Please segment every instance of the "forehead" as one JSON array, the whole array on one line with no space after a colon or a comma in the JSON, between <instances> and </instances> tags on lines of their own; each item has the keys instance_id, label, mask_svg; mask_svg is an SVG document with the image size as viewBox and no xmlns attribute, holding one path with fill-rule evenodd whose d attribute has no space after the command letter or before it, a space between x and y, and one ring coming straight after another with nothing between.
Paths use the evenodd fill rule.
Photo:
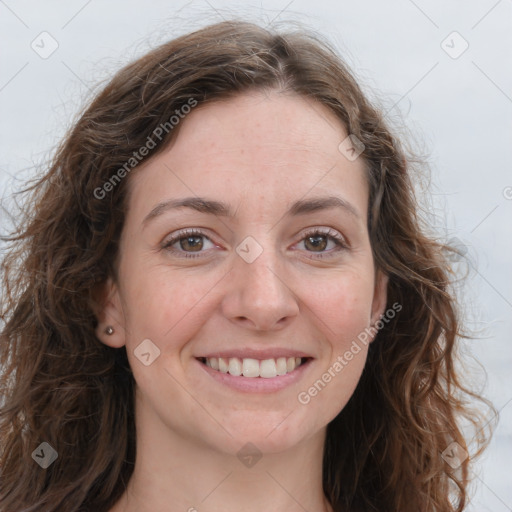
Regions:
<instances>
[{"instance_id":1,"label":"forehead","mask_svg":"<svg viewBox=\"0 0 512 512\"><path fill-rule=\"evenodd\" d=\"M328 108L313 100L300 96L274 91L243 94L226 100L199 105L182 120L176 137L164 151L139 167L130 179L130 208L143 209L150 199L154 202L191 195L217 197L236 206L243 203L249 206L253 200L272 208L280 204L284 207L303 196L332 194L338 191L359 208L361 215L366 216L367 183L363 158L351 162L338 150L339 145L348 135L343 125Z\"/></svg>"}]
</instances>

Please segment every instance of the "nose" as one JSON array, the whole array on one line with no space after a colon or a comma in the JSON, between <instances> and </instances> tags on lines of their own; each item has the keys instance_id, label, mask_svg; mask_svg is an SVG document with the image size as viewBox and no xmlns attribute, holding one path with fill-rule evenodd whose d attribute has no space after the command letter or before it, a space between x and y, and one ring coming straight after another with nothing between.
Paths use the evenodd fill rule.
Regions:
<instances>
[{"instance_id":1,"label":"nose","mask_svg":"<svg viewBox=\"0 0 512 512\"><path fill-rule=\"evenodd\" d=\"M222 302L222 310L225 317L243 327L255 330L267 331L281 329L287 325L298 315L299 309L298 300L292 289L291 283L287 282L282 266L278 264L277 258L269 250L265 250L254 262L249 263L237 256L231 272L231 282Z\"/></svg>"}]
</instances>

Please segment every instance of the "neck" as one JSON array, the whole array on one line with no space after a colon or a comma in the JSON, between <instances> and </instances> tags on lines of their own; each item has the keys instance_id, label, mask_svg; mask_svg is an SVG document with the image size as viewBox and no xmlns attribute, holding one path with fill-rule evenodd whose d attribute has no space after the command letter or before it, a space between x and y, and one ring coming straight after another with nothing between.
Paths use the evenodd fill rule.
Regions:
<instances>
[{"instance_id":1,"label":"neck","mask_svg":"<svg viewBox=\"0 0 512 512\"><path fill-rule=\"evenodd\" d=\"M322 463L325 429L290 449L281 452L261 453L261 459L233 455L199 440L188 433L176 432L161 422L149 420L147 414L143 422L138 415L137 428L137 454L135 468L126 491L110 512L151 512L170 509L186 512L239 512L242 507L245 512L275 511L302 512L309 510L328 512L333 511L323 494L322 477Z\"/></svg>"}]
</instances>

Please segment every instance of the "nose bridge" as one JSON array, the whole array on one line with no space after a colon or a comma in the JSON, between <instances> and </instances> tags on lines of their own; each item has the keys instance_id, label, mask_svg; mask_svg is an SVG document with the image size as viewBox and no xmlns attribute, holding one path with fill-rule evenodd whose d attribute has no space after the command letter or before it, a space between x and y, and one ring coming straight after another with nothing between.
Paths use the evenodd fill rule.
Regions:
<instances>
[{"instance_id":1,"label":"nose bridge","mask_svg":"<svg viewBox=\"0 0 512 512\"><path fill-rule=\"evenodd\" d=\"M282 293L281 289L284 285L282 281L283 277L279 276L279 256L277 253L271 236L260 237L258 241L252 236L246 238L237 248L238 257L235 264L238 268L243 281L248 285L243 287L244 293L253 294L255 299L260 299L260 293L269 301L272 301L273 297Z\"/></svg>"},{"instance_id":2,"label":"nose bridge","mask_svg":"<svg viewBox=\"0 0 512 512\"><path fill-rule=\"evenodd\" d=\"M255 237L248 237L241 242L237 248L232 271L232 281L224 301L224 314L233 320L248 322L260 329L270 329L283 323L285 319L295 316L298 311L298 305L294 294L286 280L284 273L284 267L281 263L281 257L276 248L271 236L260 236L257 241Z\"/></svg>"},{"instance_id":3,"label":"nose bridge","mask_svg":"<svg viewBox=\"0 0 512 512\"><path fill-rule=\"evenodd\" d=\"M271 247L266 247L256 259L250 262L240 257L241 261L237 262L241 269L243 280L247 282L249 290L256 292L263 291L269 299L271 294L278 292L283 285L281 276L279 276L279 266L275 250Z\"/></svg>"}]
</instances>

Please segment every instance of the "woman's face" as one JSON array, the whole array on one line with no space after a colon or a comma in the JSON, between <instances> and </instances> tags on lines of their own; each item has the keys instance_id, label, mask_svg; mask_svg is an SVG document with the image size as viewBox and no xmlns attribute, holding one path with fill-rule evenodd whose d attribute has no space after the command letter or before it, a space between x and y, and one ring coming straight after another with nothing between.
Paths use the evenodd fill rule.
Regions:
<instances>
[{"instance_id":1,"label":"woman's face","mask_svg":"<svg viewBox=\"0 0 512 512\"><path fill-rule=\"evenodd\" d=\"M137 385L137 413L139 420L171 431L192 442L234 455L248 441L264 452L275 452L289 448L315 435L324 435L326 425L342 410L355 389L366 360L367 346L357 338L385 309L386 279L375 272L367 227L368 190L362 158L348 159L339 147L348 135L333 114L320 104L297 96L275 92L246 94L226 101L195 108L181 123L179 134L170 147L138 168L131 177L127 215L121 239L118 284L110 284L110 296L101 319L116 328L112 337L98 332L103 342L120 348L124 343Z\"/></svg>"}]
</instances>

